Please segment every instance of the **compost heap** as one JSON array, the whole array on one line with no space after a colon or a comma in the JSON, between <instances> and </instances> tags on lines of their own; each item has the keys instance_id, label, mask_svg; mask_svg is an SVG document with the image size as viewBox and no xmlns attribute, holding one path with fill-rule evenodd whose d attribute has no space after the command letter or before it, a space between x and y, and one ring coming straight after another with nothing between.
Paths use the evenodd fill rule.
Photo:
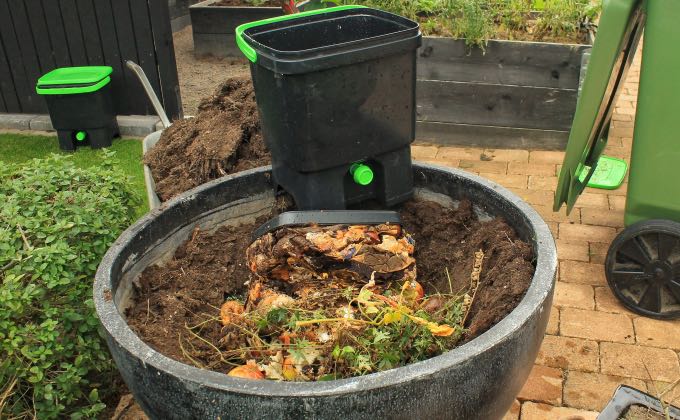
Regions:
<instances>
[{"instance_id":1,"label":"compost heap","mask_svg":"<svg viewBox=\"0 0 680 420\"><path fill-rule=\"evenodd\" d=\"M252 274L245 303L234 300L225 301L220 312L224 336L220 346L224 358L241 364L230 371L229 375L243 378L300 381L336 379L387 369L426 359L452 348L462 338L464 321L478 283L483 253L479 252L473 273L469 292L458 296L439 294L425 297L423 288L416 280L415 242L399 225L375 225L283 228L260 237L247 250L247 261Z\"/></svg>"},{"instance_id":2,"label":"compost heap","mask_svg":"<svg viewBox=\"0 0 680 420\"><path fill-rule=\"evenodd\" d=\"M197 115L193 118L178 120L163 132L157 144L145 155L144 160L151 170L156 186L156 191L161 201L167 201L173 197L197 186L228 174L267 165L271 162L271 157L265 146L261 131L254 91L250 78L242 77L228 79L225 83L221 84L213 95L201 101Z\"/></svg>"}]
</instances>

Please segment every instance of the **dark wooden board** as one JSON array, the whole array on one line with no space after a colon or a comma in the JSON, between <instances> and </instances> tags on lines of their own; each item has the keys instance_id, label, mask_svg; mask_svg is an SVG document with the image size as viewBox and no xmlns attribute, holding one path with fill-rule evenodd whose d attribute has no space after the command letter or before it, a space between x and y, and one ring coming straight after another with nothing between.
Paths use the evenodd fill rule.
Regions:
<instances>
[{"instance_id":1,"label":"dark wooden board","mask_svg":"<svg viewBox=\"0 0 680 420\"><path fill-rule=\"evenodd\" d=\"M569 90L457 82L425 81L417 81L417 120L424 121L443 122L463 124L528 128L557 130L570 130L577 99L577 90Z\"/></svg>"},{"instance_id":2,"label":"dark wooden board","mask_svg":"<svg viewBox=\"0 0 680 420\"><path fill-rule=\"evenodd\" d=\"M56 67L65 67L72 66L65 29L59 4L59 2L52 0L42 0L42 5L46 18L47 29L51 42L52 50L52 54L54 58Z\"/></svg>"},{"instance_id":3,"label":"dark wooden board","mask_svg":"<svg viewBox=\"0 0 680 420\"><path fill-rule=\"evenodd\" d=\"M194 33L210 34L231 33L235 33L236 26L249 22L283 15L282 9L275 7L218 7L204 6L205 2L190 7L190 13L192 24L192 29Z\"/></svg>"},{"instance_id":4,"label":"dark wooden board","mask_svg":"<svg viewBox=\"0 0 680 420\"><path fill-rule=\"evenodd\" d=\"M489 41L485 53L478 48L471 49L466 46L464 40L459 40L444 38L424 37L423 44L418 53L418 79L427 80L442 80L514 85L576 89L578 84L582 52L592 46L528 42L506 41Z\"/></svg>"},{"instance_id":5,"label":"dark wooden board","mask_svg":"<svg viewBox=\"0 0 680 420\"><path fill-rule=\"evenodd\" d=\"M121 60L112 8L110 0L94 0L94 5L100 37L105 64L111 66L113 70L111 80L115 110L120 114L126 113L127 102L126 95L126 84L125 73L126 69Z\"/></svg>"},{"instance_id":6,"label":"dark wooden board","mask_svg":"<svg viewBox=\"0 0 680 420\"><path fill-rule=\"evenodd\" d=\"M429 122L417 121L416 138L419 141L433 143L440 145L460 146L490 148L519 149L564 150L568 141L569 131L540 130L506 127L499 127Z\"/></svg>"},{"instance_id":7,"label":"dark wooden board","mask_svg":"<svg viewBox=\"0 0 680 420\"><path fill-rule=\"evenodd\" d=\"M30 25L24 2L25 1L14 1L9 2L10 15L14 26L15 33L19 42L20 58L22 62L27 84L29 89L26 93L27 99L27 104L22 108L24 112L34 113L45 112L47 108L46 103L35 91L35 87L39 78L42 76L41 71Z\"/></svg>"},{"instance_id":8,"label":"dark wooden board","mask_svg":"<svg viewBox=\"0 0 680 420\"><path fill-rule=\"evenodd\" d=\"M139 63L137 54L136 41L131 14L130 5L128 0L110 0L111 2L116 28L116 32L122 64L129 60ZM143 114L147 113L148 109L147 101L143 101L143 90L134 76L125 67L122 75L125 80L125 91L123 92L126 102L125 108L133 114ZM136 87L138 94L134 96L133 92Z\"/></svg>"},{"instance_id":9,"label":"dark wooden board","mask_svg":"<svg viewBox=\"0 0 680 420\"><path fill-rule=\"evenodd\" d=\"M153 29L154 43L156 47L157 61L159 70L159 74L161 81L162 98L164 105L165 111L170 119L178 119L183 118L183 113L176 62L168 4L167 0L148 0L151 19Z\"/></svg>"},{"instance_id":10,"label":"dark wooden board","mask_svg":"<svg viewBox=\"0 0 680 420\"><path fill-rule=\"evenodd\" d=\"M88 62L78 9L75 0L59 0L60 7L71 60L73 66L87 66Z\"/></svg>"},{"instance_id":11,"label":"dark wooden board","mask_svg":"<svg viewBox=\"0 0 680 420\"><path fill-rule=\"evenodd\" d=\"M2 93L3 99L4 107L2 112L16 113L21 112L21 106L17 97L15 83L14 85L13 75L9 65L7 55L2 38L2 30L0 30L0 92ZM2 25L2 19L0 19L0 25Z\"/></svg>"},{"instance_id":12,"label":"dark wooden board","mask_svg":"<svg viewBox=\"0 0 680 420\"><path fill-rule=\"evenodd\" d=\"M198 57L204 56L225 57L231 57L244 58L243 54L236 43L235 34L223 34L193 34L194 48L194 54Z\"/></svg>"},{"instance_id":13,"label":"dark wooden board","mask_svg":"<svg viewBox=\"0 0 680 420\"><path fill-rule=\"evenodd\" d=\"M35 97L31 92L34 88L29 85L26 70L25 70L20 47L14 28L14 24L10 12L9 3L6 1L0 1L0 35L4 46L7 62L9 66L14 85L18 92L17 97L21 108L17 112L28 112L35 107Z\"/></svg>"},{"instance_id":14,"label":"dark wooden board","mask_svg":"<svg viewBox=\"0 0 680 420\"><path fill-rule=\"evenodd\" d=\"M89 65L104 65L104 57L100 37L99 28L97 24L97 18L93 2L93 0L77 0L77 7L81 24L81 29L83 36L86 54Z\"/></svg>"},{"instance_id":15,"label":"dark wooden board","mask_svg":"<svg viewBox=\"0 0 680 420\"><path fill-rule=\"evenodd\" d=\"M41 73L44 74L52 70L57 67L56 63L49 31L48 30L47 22L41 0L25 0L26 11L30 17L30 28L32 33L36 51L40 66Z\"/></svg>"},{"instance_id":16,"label":"dark wooden board","mask_svg":"<svg viewBox=\"0 0 680 420\"><path fill-rule=\"evenodd\" d=\"M154 90L159 97L162 97L155 50L150 15L147 2L133 1L130 3L133 26L137 45L138 55L138 64L142 67Z\"/></svg>"}]
</instances>

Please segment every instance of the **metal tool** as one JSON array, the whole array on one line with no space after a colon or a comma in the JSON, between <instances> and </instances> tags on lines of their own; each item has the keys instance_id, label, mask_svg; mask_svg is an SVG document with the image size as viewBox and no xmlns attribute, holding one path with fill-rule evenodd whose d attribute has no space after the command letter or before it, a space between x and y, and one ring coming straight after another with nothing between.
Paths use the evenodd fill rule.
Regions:
<instances>
[{"instance_id":1,"label":"metal tool","mask_svg":"<svg viewBox=\"0 0 680 420\"><path fill-rule=\"evenodd\" d=\"M126 63L126 65L139 79L145 91L162 123L165 129L172 125L161 103L151 85L143 69L139 65L129 59Z\"/></svg>"}]
</instances>

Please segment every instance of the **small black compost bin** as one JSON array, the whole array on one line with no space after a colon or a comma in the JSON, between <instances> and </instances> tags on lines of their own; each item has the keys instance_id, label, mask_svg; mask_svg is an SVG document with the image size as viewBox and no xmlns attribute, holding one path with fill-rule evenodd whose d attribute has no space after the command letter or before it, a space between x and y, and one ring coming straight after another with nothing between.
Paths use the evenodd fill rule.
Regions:
<instances>
[{"instance_id":1,"label":"small black compost bin","mask_svg":"<svg viewBox=\"0 0 680 420\"><path fill-rule=\"evenodd\" d=\"M237 42L242 51L251 61L251 69L265 141L272 154L273 172L276 183L292 194L299 209L344 209L349 205L369 199L376 199L389 207L410 198L413 187L410 146L415 137L415 106L416 52L422 37L417 23L397 15L359 6L342 6L269 19L242 25L237 30Z\"/></svg>"},{"instance_id":2,"label":"small black compost bin","mask_svg":"<svg viewBox=\"0 0 680 420\"><path fill-rule=\"evenodd\" d=\"M124 315L135 293L133 284L147 267L165 260L198 229L209 232L220 226L250 223L268 212L275 203L275 192L270 168L260 168L220 178L176 197L148 214L121 235L103 258L96 275L94 287L94 302L108 346L119 370L136 400L152 419L452 419L500 419L510 407L530 373L544 335L551 307L557 263L555 244L547 225L530 206L504 188L464 171L415 163L412 167L416 198L454 203L466 197L472 202L477 213L489 217L503 217L532 248L536 259L535 273L526 295L512 312L489 330L471 341L437 357L403 367L349 379L308 383L245 380L183 364L160 353L142 341L129 326Z\"/></svg>"},{"instance_id":3,"label":"small black compost bin","mask_svg":"<svg viewBox=\"0 0 680 420\"><path fill-rule=\"evenodd\" d=\"M112 68L105 66L90 66L88 67L67 67L55 69L41 77L38 81L36 89L37 93L45 96L50 114L53 127L58 133L59 142L61 150L74 151L78 146L88 145L94 148L110 147L113 138L119 136L119 131L114 110L111 87L111 78Z\"/></svg>"}]
</instances>

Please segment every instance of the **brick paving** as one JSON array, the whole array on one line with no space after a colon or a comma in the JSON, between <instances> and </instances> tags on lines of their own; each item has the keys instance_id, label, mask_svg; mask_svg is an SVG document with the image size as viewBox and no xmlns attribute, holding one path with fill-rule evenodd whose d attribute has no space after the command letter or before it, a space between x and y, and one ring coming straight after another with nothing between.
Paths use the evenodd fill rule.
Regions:
<instances>
[{"instance_id":1,"label":"brick paving","mask_svg":"<svg viewBox=\"0 0 680 420\"><path fill-rule=\"evenodd\" d=\"M435 146L417 143L413 148L413 157L418 160L457 167L479 174L508 188L527 201L545 218L555 237L560 261L557 286L549 324L543 344L529 379L505 419L509 420L560 419L570 418L593 419L609 400L618 384L628 384L675 403L680 403L680 389L667 390L680 378L680 321L659 321L636 316L618 303L606 283L603 264L609 245L616 234L622 229L627 183L615 191L588 189L579 200L574 211L569 215L552 212L553 195L564 153L559 151L508 150ZM637 56L615 110L606 154L624 159L629 162L637 97L640 60Z\"/></svg>"}]
</instances>

